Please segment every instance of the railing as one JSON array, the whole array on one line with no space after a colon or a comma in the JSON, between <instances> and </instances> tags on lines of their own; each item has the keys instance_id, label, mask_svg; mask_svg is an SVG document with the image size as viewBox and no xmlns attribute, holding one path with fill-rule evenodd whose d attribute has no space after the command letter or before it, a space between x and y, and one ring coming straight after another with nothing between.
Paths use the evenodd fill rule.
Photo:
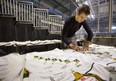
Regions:
<instances>
[{"instance_id":1,"label":"railing","mask_svg":"<svg viewBox=\"0 0 116 81\"><path fill-rule=\"evenodd\" d=\"M51 23L48 29L49 33L52 34L61 34L61 30L63 26L62 17L63 16L57 15L49 15L49 19Z\"/></svg>"},{"instance_id":2,"label":"railing","mask_svg":"<svg viewBox=\"0 0 116 81\"><path fill-rule=\"evenodd\" d=\"M66 21L62 20L62 28L63 30L63 26L65 22Z\"/></svg>"},{"instance_id":3,"label":"railing","mask_svg":"<svg viewBox=\"0 0 116 81\"><path fill-rule=\"evenodd\" d=\"M62 16L58 15L49 15L49 13L48 9L33 8L33 2L25 1L21 1L19 0L18 2L15 0L0 0L0 14L7 15L11 15L16 16L16 21L23 23L34 24L32 25L36 28L43 29L48 29L49 33L52 34L61 34L61 31L63 28L64 21L62 21Z\"/></svg>"},{"instance_id":4,"label":"railing","mask_svg":"<svg viewBox=\"0 0 116 81\"><path fill-rule=\"evenodd\" d=\"M16 12L16 0L0 0L0 14L11 15L15 16Z\"/></svg>"},{"instance_id":5,"label":"railing","mask_svg":"<svg viewBox=\"0 0 116 81\"><path fill-rule=\"evenodd\" d=\"M34 8L34 27L37 28L45 29L48 28L49 24L49 21L48 18L49 20L48 15L48 10L46 9Z\"/></svg>"},{"instance_id":6,"label":"railing","mask_svg":"<svg viewBox=\"0 0 116 81\"><path fill-rule=\"evenodd\" d=\"M32 2L24 1L19 1L21 2L17 2L16 13L16 20L22 22L29 22L33 23L33 3Z\"/></svg>"}]
</instances>

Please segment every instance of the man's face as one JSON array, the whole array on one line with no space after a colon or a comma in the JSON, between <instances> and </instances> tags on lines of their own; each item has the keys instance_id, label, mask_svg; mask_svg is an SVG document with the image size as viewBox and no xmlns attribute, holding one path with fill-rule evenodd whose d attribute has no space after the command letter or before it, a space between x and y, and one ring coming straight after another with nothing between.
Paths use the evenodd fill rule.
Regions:
<instances>
[{"instance_id":1,"label":"man's face","mask_svg":"<svg viewBox=\"0 0 116 81\"><path fill-rule=\"evenodd\" d=\"M84 21L86 19L88 15L84 14L86 13L82 13L78 15L78 13L76 19L79 23L80 23Z\"/></svg>"}]
</instances>

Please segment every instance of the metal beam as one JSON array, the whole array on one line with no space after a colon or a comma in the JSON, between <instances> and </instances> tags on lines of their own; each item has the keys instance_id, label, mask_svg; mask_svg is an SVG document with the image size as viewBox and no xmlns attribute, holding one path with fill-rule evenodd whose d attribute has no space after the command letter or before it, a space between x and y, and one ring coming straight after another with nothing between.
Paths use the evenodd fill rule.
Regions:
<instances>
[{"instance_id":1,"label":"metal beam","mask_svg":"<svg viewBox=\"0 0 116 81\"><path fill-rule=\"evenodd\" d=\"M110 30L108 30L110 34L112 30L112 0L109 0L109 25L108 29Z\"/></svg>"},{"instance_id":2,"label":"metal beam","mask_svg":"<svg viewBox=\"0 0 116 81\"><path fill-rule=\"evenodd\" d=\"M67 5L67 3L64 2L66 1L64 0L63 1L61 0L59 3L61 4L62 3L66 3L65 4L62 5L65 7L65 5ZM56 9L58 8L62 6L58 6L60 5L58 4L53 8Z\"/></svg>"},{"instance_id":3,"label":"metal beam","mask_svg":"<svg viewBox=\"0 0 116 81\"><path fill-rule=\"evenodd\" d=\"M71 11L62 5L62 4L55 0L53 0L53 1L66 10L70 12Z\"/></svg>"}]
</instances>

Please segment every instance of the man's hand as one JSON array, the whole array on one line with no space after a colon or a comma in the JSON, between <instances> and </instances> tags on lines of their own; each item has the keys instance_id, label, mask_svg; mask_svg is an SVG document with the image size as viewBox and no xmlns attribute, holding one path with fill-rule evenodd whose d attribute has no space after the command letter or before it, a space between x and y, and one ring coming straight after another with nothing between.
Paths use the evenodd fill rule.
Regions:
<instances>
[{"instance_id":1,"label":"man's hand","mask_svg":"<svg viewBox=\"0 0 116 81\"><path fill-rule=\"evenodd\" d=\"M82 50L85 54L85 51L89 50L89 45L87 46L83 46Z\"/></svg>"},{"instance_id":2,"label":"man's hand","mask_svg":"<svg viewBox=\"0 0 116 81\"><path fill-rule=\"evenodd\" d=\"M82 50L85 54L85 51L89 50L89 44L92 42L89 41L85 41L87 42L84 42Z\"/></svg>"},{"instance_id":3,"label":"man's hand","mask_svg":"<svg viewBox=\"0 0 116 81\"><path fill-rule=\"evenodd\" d=\"M78 45L69 44L69 47L72 49L77 51L81 49L80 48Z\"/></svg>"}]
</instances>

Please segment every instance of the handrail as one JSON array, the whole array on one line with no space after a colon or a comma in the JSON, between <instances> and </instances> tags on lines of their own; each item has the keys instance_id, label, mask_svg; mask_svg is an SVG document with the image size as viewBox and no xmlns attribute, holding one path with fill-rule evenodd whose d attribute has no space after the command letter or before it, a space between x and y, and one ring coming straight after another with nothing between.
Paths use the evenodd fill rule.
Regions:
<instances>
[{"instance_id":1,"label":"handrail","mask_svg":"<svg viewBox=\"0 0 116 81\"><path fill-rule=\"evenodd\" d=\"M0 0L0 4L1 8L0 11L1 9L0 14L11 15L15 16L16 12L16 0Z\"/></svg>"},{"instance_id":2,"label":"handrail","mask_svg":"<svg viewBox=\"0 0 116 81\"><path fill-rule=\"evenodd\" d=\"M48 29L49 33L52 34L61 34L61 31L63 27L62 16L58 15L49 15L49 19L51 23Z\"/></svg>"},{"instance_id":3,"label":"handrail","mask_svg":"<svg viewBox=\"0 0 116 81\"><path fill-rule=\"evenodd\" d=\"M18 3L17 1L16 14L16 21L25 22L29 22L33 23L33 3L32 2L24 1L19 1Z\"/></svg>"},{"instance_id":4,"label":"handrail","mask_svg":"<svg viewBox=\"0 0 116 81\"><path fill-rule=\"evenodd\" d=\"M46 29L49 25L50 24L46 22L48 21L49 23L48 18L48 9L46 9L34 8L34 27L39 28Z\"/></svg>"},{"instance_id":5,"label":"handrail","mask_svg":"<svg viewBox=\"0 0 116 81\"><path fill-rule=\"evenodd\" d=\"M48 29L48 32L51 34L61 34L61 31L63 27L64 22L62 20L62 16L60 15L49 15L49 10L47 9L33 8L33 2L25 1L8 0L7 0L1 0L1 4L0 2L1 8L1 14L5 14L10 15L8 14L12 15L11 14L15 16L16 16L16 21L23 23L27 23L31 24L29 23L34 24L32 25L36 28Z\"/></svg>"}]
</instances>

